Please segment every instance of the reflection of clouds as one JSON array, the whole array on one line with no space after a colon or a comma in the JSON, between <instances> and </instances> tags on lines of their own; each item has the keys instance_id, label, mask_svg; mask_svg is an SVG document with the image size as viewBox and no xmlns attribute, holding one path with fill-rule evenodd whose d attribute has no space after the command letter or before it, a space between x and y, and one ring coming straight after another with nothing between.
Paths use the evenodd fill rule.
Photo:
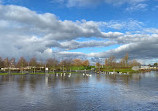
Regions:
<instances>
[{"instance_id":1,"label":"reflection of clouds","mask_svg":"<svg viewBox=\"0 0 158 111\"><path fill-rule=\"evenodd\" d=\"M118 90L118 94L119 92L124 99L125 97L127 101L132 102L137 102L141 104L143 102L158 102L158 96L157 95L153 96L152 97L150 93L149 92L151 91L147 90L140 90L142 89L134 86L133 88L133 86L131 87L132 86L127 87L124 85L120 84L118 85L117 86Z\"/></svg>"},{"instance_id":2,"label":"reflection of clouds","mask_svg":"<svg viewBox=\"0 0 158 111\"><path fill-rule=\"evenodd\" d=\"M126 108L129 110L134 110L141 107L139 105L145 106L148 105L152 106L150 103L157 105L158 101L158 94L157 96L158 91L156 89L158 88L157 83L158 83L156 73L151 72L149 73L141 74L137 74L126 76L110 76L102 74L98 75L93 75L90 77L85 77L81 74L72 74L70 78L68 75L63 76L62 77L60 73L58 76L54 75L27 75L5 76L0 76L0 104L2 99L1 99L4 94L10 94L6 96L8 96L16 101L18 101L18 104L21 102L19 106L15 103L11 103L8 105L13 105L18 108L22 105L27 107L29 106L32 108L45 108L52 109L52 106L56 110L62 110L66 107L67 110L74 110L77 108L82 109L102 110L99 108L104 108L122 110L126 110Z\"/></svg>"}]
</instances>

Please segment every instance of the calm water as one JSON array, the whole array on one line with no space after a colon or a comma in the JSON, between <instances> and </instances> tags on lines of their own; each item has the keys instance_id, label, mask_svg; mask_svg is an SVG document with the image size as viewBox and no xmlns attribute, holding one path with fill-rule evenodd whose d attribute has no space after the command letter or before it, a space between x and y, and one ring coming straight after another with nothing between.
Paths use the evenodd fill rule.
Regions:
<instances>
[{"instance_id":1,"label":"calm water","mask_svg":"<svg viewBox=\"0 0 158 111\"><path fill-rule=\"evenodd\" d=\"M83 76L82 74L76 74L63 76L59 75L24 75L4 76L0 76L0 111L64 111L103 111L101 110L108 111L158 111L158 72L151 72L149 73L140 74L128 75L130 76L124 75L125 76L117 75L118 76L110 75L103 75L105 74L98 75L92 74L92 76L90 77Z\"/></svg>"}]
</instances>

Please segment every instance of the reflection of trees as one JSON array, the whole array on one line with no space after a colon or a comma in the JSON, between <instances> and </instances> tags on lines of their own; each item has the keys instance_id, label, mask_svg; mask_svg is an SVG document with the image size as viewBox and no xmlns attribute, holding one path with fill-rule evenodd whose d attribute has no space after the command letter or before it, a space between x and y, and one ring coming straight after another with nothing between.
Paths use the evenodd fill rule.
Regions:
<instances>
[{"instance_id":1,"label":"reflection of trees","mask_svg":"<svg viewBox=\"0 0 158 111\"><path fill-rule=\"evenodd\" d=\"M68 74L62 75L64 74L57 74L55 75L50 75L46 76L46 80L49 87L53 87L54 88L60 84L63 86L72 86L72 85L81 83L81 82L86 80L87 82L89 80L88 77L84 77L83 79L83 76L79 74L73 75L70 77L72 78L68 77Z\"/></svg>"},{"instance_id":2,"label":"reflection of trees","mask_svg":"<svg viewBox=\"0 0 158 111\"><path fill-rule=\"evenodd\" d=\"M105 78L109 80L111 84L112 83L117 83L117 76L115 75L105 75Z\"/></svg>"},{"instance_id":3,"label":"reflection of trees","mask_svg":"<svg viewBox=\"0 0 158 111\"><path fill-rule=\"evenodd\" d=\"M125 83L127 86L132 79L133 79L132 76L133 75L121 75L120 78L124 84Z\"/></svg>"},{"instance_id":4,"label":"reflection of trees","mask_svg":"<svg viewBox=\"0 0 158 111\"><path fill-rule=\"evenodd\" d=\"M81 82L81 76L80 75L76 75L75 79L74 77L74 82L77 84Z\"/></svg>"},{"instance_id":5,"label":"reflection of trees","mask_svg":"<svg viewBox=\"0 0 158 111\"><path fill-rule=\"evenodd\" d=\"M9 82L9 75L2 75L1 78L1 82Z\"/></svg>"},{"instance_id":6,"label":"reflection of trees","mask_svg":"<svg viewBox=\"0 0 158 111\"><path fill-rule=\"evenodd\" d=\"M0 84L2 82L9 82L14 81L15 77L16 76L10 75L2 75L1 77L0 75L0 82L1 80Z\"/></svg>"},{"instance_id":7,"label":"reflection of trees","mask_svg":"<svg viewBox=\"0 0 158 111\"><path fill-rule=\"evenodd\" d=\"M34 90L36 89L36 85L39 80L39 78L38 80L39 76L34 75L36 76L33 75L29 77L29 81L30 87L33 91Z\"/></svg>"},{"instance_id":8,"label":"reflection of trees","mask_svg":"<svg viewBox=\"0 0 158 111\"><path fill-rule=\"evenodd\" d=\"M104 77L110 81L110 83L116 83L120 82L121 84L121 82L127 85L128 85L130 81L135 80L133 81L138 81L142 78L141 77L139 74L135 75L131 75L133 74L129 75L107 75Z\"/></svg>"},{"instance_id":9,"label":"reflection of trees","mask_svg":"<svg viewBox=\"0 0 158 111\"><path fill-rule=\"evenodd\" d=\"M26 85L26 76L24 75L22 75L17 78L17 82L19 86L19 89L22 91L24 91L24 89Z\"/></svg>"},{"instance_id":10,"label":"reflection of trees","mask_svg":"<svg viewBox=\"0 0 158 111\"><path fill-rule=\"evenodd\" d=\"M69 78L68 74L63 75L61 74L55 75L51 75L47 74L49 75L6 75L0 76L0 83L4 83L14 82L18 83L16 84L20 91L25 91L27 87L28 88L33 91L34 91L39 87L37 86L44 87L50 87L55 88L60 86L68 86L70 87L79 84L84 83L88 83L90 79L90 77L86 76L81 75L83 74L72 74L71 78L70 76ZM127 85L132 81L135 82L136 80L136 82L140 80L142 75L140 74L129 75L103 75L97 74L95 77L97 82L102 81L100 80L105 80L104 77L105 76L106 80L109 80L110 83L123 83Z\"/></svg>"},{"instance_id":11,"label":"reflection of trees","mask_svg":"<svg viewBox=\"0 0 158 111\"><path fill-rule=\"evenodd\" d=\"M72 74L71 78L68 77L68 75L62 76L64 75L58 75L58 77L54 77L53 83L54 82L53 84L57 84L56 85L60 83L61 85L66 86L71 86L75 84L79 84L83 82L88 82L89 81L89 77L87 76L82 76L82 74Z\"/></svg>"}]
</instances>

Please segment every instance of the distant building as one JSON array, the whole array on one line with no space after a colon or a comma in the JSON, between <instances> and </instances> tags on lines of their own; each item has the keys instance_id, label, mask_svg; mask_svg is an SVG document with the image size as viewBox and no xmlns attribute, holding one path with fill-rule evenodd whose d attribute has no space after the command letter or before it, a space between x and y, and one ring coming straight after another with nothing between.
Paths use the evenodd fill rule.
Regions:
<instances>
[{"instance_id":1,"label":"distant building","mask_svg":"<svg viewBox=\"0 0 158 111\"><path fill-rule=\"evenodd\" d=\"M150 69L150 66L141 66L140 69Z\"/></svg>"},{"instance_id":2,"label":"distant building","mask_svg":"<svg viewBox=\"0 0 158 111\"><path fill-rule=\"evenodd\" d=\"M137 71L140 69L140 66L134 66L133 65L132 70Z\"/></svg>"}]
</instances>

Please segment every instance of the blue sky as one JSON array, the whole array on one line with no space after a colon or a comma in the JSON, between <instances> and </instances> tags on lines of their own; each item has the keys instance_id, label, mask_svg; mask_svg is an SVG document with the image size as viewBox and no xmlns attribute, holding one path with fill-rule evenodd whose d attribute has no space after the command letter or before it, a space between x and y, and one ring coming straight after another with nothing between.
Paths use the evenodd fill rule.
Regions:
<instances>
[{"instance_id":1,"label":"blue sky","mask_svg":"<svg viewBox=\"0 0 158 111\"><path fill-rule=\"evenodd\" d=\"M131 58L135 58L140 60L147 59L156 61L157 57L155 52L157 49L157 45L156 41L158 40L158 0L101 0L97 1L93 0L47 0L43 1L35 0L1 0L1 7L6 8L5 10L0 9L0 11L10 10L10 16L6 15L1 17L0 21L6 24L13 24L17 28L7 28L7 30L11 32L15 31L15 29L20 27L20 30L24 29L27 23L32 23L30 17L35 17L39 18L39 24L43 25L36 27L37 23L33 25L29 24L31 28L30 32L26 31L18 32L19 35L14 36L26 36L32 41L28 41L34 44L37 44L37 41L44 41L42 45L33 50L35 56L41 56L47 55L46 58L51 56L53 52L53 49L57 49L60 56L68 56L72 55L79 56L96 57L105 58L111 55L115 55L119 58L123 56L126 53L130 53ZM25 12L22 14L28 13L25 18L16 18L11 14L19 12L18 13ZM17 50L15 56L20 56L27 55L24 52L20 55ZM62 27L53 25L57 23L61 23ZM5 33L0 34L7 37L11 35ZM0 30L5 30L6 27L2 27ZM2 56L6 56L11 54L6 53ZM149 46L145 48L144 44L148 44ZM19 44L21 48L26 47ZM46 23L50 22L51 27ZM27 36L31 34L31 39ZM48 17L49 21L43 21L48 19ZM69 27L75 27L72 29ZM52 29L53 33L50 33ZM42 15L42 17L38 16ZM26 50L30 50L31 48Z\"/></svg>"},{"instance_id":2,"label":"blue sky","mask_svg":"<svg viewBox=\"0 0 158 111\"><path fill-rule=\"evenodd\" d=\"M39 13L52 13L56 15L62 20L71 20L75 21L76 20L80 20L84 19L88 21L88 20L101 21L120 20L125 21L123 20L132 19L145 22L146 24L147 22L149 26L155 26L153 25L157 24L157 17L158 11L157 12L158 1L156 0L145 0L147 1L142 3L146 4L148 5L144 8L140 9L136 9L128 11L126 10L128 6L128 4L127 3L122 5L115 6L115 5L103 3L99 4L96 6L85 6L77 7L79 6L69 7L65 6L65 4L59 3L54 0L46 0L43 2L44 1L34 0L3 0L3 4L7 5L8 4L14 5L18 5L26 7Z\"/></svg>"}]
</instances>

